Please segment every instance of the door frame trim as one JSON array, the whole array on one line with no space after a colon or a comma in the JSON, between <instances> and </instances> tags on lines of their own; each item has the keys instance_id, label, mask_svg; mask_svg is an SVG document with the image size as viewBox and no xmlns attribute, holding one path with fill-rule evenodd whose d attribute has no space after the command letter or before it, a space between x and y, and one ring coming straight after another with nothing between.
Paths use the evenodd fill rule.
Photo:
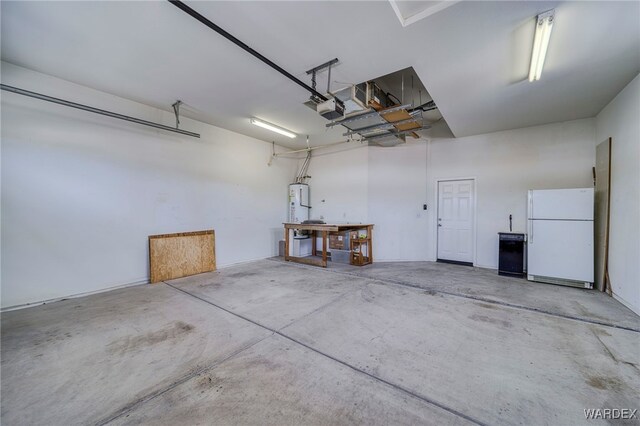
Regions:
<instances>
[{"instance_id":1,"label":"door frame trim","mask_svg":"<svg viewBox=\"0 0 640 426\"><path fill-rule=\"evenodd\" d=\"M433 226L435 238L434 237L435 245L435 261L438 260L438 225L439 199L439 182L471 180L473 181L473 201L472 205L473 213L473 219L472 224L473 228L472 237L473 238L472 245L473 254L472 255L472 262L474 267L477 266L477 178L474 176L470 177L440 178L435 178L435 204L436 208L433 222Z\"/></svg>"}]
</instances>

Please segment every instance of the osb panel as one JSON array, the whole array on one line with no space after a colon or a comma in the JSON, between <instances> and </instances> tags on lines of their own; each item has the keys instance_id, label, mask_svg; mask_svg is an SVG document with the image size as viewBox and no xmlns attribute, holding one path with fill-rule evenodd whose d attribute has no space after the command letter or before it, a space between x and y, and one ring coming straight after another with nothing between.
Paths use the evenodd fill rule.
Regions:
<instances>
[{"instance_id":1,"label":"osb panel","mask_svg":"<svg viewBox=\"0 0 640 426\"><path fill-rule=\"evenodd\" d=\"M154 283L216 270L215 253L215 235L213 230L149 236L150 282Z\"/></svg>"},{"instance_id":2,"label":"osb panel","mask_svg":"<svg viewBox=\"0 0 640 426\"><path fill-rule=\"evenodd\" d=\"M399 110L387 113L382 112L380 113L385 120L391 123L410 119L412 118L411 116L406 110L402 109L403 110Z\"/></svg>"},{"instance_id":3,"label":"osb panel","mask_svg":"<svg viewBox=\"0 0 640 426\"><path fill-rule=\"evenodd\" d=\"M374 110L379 111L383 109L383 108L380 103L374 100L369 100L369 106L371 106Z\"/></svg>"},{"instance_id":4,"label":"osb panel","mask_svg":"<svg viewBox=\"0 0 640 426\"><path fill-rule=\"evenodd\" d=\"M421 126L420 124L414 121L410 122L406 122L402 124L397 125L393 126L400 131L406 131L408 130L420 128Z\"/></svg>"}]
</instances>

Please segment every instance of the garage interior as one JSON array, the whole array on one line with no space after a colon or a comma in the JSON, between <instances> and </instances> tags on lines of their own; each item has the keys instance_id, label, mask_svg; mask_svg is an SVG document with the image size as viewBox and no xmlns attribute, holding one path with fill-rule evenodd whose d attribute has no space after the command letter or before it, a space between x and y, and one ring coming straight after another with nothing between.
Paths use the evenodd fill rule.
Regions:
<instances>
[{"instance_id":1,"label":"garage interior","mask_svg":"<svg viewBox=\"0 0 640 426\"><path fill-rule=\"evenodd\" d=\"M3 425L136 424L552 424L637 423L640 397L640 2L505 2L388 0L348 2L299 1L0 2L1 44L1 315L0 419Z\"/></svg>"}]
</instances>

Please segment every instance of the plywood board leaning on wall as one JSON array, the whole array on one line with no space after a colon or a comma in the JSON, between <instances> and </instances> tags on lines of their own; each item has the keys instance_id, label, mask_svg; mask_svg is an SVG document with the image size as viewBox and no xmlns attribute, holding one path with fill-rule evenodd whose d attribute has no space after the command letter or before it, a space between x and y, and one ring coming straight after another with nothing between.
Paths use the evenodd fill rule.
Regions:
<instances>
[{"instance_id":1,"label":"plywood board leaning on wall","mask_svg":"<svg viewBox=\"0 0 640 426\"><path fill-rule=\"evenodd\" d=\"M595 238L596 242L595 253L595 280L596 288L602 291L610 291L610 283L607 285L609 233L610 223L611 165L611 137L596 146L595 187Z\"/></svg>"},{"instance_id":2,"label":"plywood board leaning on wall","mask_svg":"<svg viewBox=\"0 0 640 426\"><path fill-rule=\"evenodd\" d=\"M215 253L215 234L213 230L149 236L150 283L154 283L216 270Z\"/></svg>"}]
</instances>

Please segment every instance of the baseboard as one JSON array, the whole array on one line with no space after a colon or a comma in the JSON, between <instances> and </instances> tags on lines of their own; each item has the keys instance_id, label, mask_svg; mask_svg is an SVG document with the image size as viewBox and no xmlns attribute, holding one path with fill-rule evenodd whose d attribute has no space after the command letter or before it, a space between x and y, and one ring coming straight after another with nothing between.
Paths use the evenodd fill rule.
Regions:
<instances>
[{"instance_id":1,"label":"baseboard","mask_svg":"<svg viewBox=\"0 0 640 426\"><path fill-rule=\"evenodd\" d=\"M465 262L452 260L442 259L437 259L436 263L441 263L452 264L456 265L473 267L474 266L472 262Z\"/></svg>"},{"instance_id":2,"label":"baseboard","mask_svg":"<svg viewBox=\"0 0 640 426\"><path fill-rule=\"evenodd\" d=\"M492 270L497 272L498 270L497 266L493 266L477 264L472 265L477 268L487 269Z\"/></svg>"},{"instance_id":3,"label":"baseboard","mask_svg":"<svg viewBox=\"0 0 640 426\"><path fill-rule=\"evenodd\" d=\"M42 305L60 301L68 299L72 299L106 292L128 287L149 283L149 278L144 278L131 282L109 287L102 289L65 296L34 302L17 305L1 308L0 312L5 312L23 309Z\"/></svg>"},{"instance_id":4,"label":"baseboard","mask_svg":"<svg viewBox=\"0 0 640 426\"><path fill-rule=\"evenodd\" d=\"M384 259L376 257L374 257L374 263L390 263L411 262L426 262L430 260L425 260L405 259Z\"/></svg>"},{"instance_id":5,"label":"baseboard","mask_svg":"<svg viewBox=\"0 0 640 426\"><path fill-rule=\"evenodd\" d=\"M131 282L112 286L102 289L92 291L57 297L55 298L6 307L0 308L0 312L5 312L22 309L33 307L60 301L67 299L72 299L97 294L128 287L149 283L149 278L147 277ZM261 257L258 258L232 263L222 265L217 267L217 269L222 269L243 264L267 259L269 257Z\"/></svg>"},{"instance_id":6,"label":"baseboard","mask_svg":"<svg viewBox=\"0 0 640 426\"><path fill-rule=\"evenodd\" d=\"M635 307L630 303L615 293L613 293L612 296L615 299L626 307L628 308L636 314L640 316L640 307Z\"/></svg>"}]
</instances>

